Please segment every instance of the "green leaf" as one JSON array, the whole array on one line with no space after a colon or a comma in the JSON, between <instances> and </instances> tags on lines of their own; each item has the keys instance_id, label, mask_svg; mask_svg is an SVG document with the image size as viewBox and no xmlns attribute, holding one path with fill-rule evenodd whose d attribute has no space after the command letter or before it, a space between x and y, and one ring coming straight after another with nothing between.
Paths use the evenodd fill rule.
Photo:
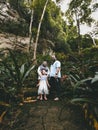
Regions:
<instances>
[{"instance_id":1,"label":"green leaf","mask_svg":"<svg viewBox=\"0 0 98 130\"><path fill-rule=\"evenodd\" d=\"M23 77L22 81L23 83L26 78L34 68L35 66L34 64L30 69L26 71L25 75Z\"/></svg>"},{"instance_id":2,"label":"green leaf","mask_svg":"<svg viewBox=\"0 0 98 130\"><path fill-rule=\"evenodd\" d=\"M93 100L89 98L75 98L71 100L72 103L77 102L84 102L93 104L98 105L98 100Z\"/></svg>"},{"instance_id":3,"label":"green leaf","mask_svg":"<svg viewBox=\"0 0 98 130\"><path fill-rule=\"evenodd\" d=\"M98 80L98 72L96 72L95 76L92 80L91 83L97 82Z\"/></svg>"},{"instance_id":4,"label":"green leaf","mask_svg":"<svg viewBox=\"0 0 98 130\"><path fill-rule=\"evenodd\" d=\"M17 81L17 79L13 72L13 70L7 65L8 64L3 61L2 63L4 66L8 71L9 72L5 71L4 73L9 77L12 76L10 77L16 81Z\"/></svg>"},{"instance_id":5,"label":"green leaf","mask_svg":"<svg viewBox=\"0 0 98 130\"><path fill-rule=\"evenodd\" d=\"M18 85L20 85L21 84L20 73L19 67L16 60L15 55L11 52L13 51L9 50L10 55L14 64L15 68L15 72L17 76L16 76L18 81Z\"/></svg>"},{"instance_id":6,"label":"green leaf","mask_svg":"<svg viewBox=\"0 0 98 130\"><path fill-rule=\"evenodd\" d=\"M78 81L74 76L70 74L70 76L75 82L79 82Z\"/></svg>"},{"instance_id":7,"label":"green leaf","mask_svg":"<svg viewBox=\"0 0 98 130\"><path fill-rule=\"evenodd\" d=\"M21 66L20 71L21 77L23 77L25 70L25 63Z\"/></svg>"}]
</instances>

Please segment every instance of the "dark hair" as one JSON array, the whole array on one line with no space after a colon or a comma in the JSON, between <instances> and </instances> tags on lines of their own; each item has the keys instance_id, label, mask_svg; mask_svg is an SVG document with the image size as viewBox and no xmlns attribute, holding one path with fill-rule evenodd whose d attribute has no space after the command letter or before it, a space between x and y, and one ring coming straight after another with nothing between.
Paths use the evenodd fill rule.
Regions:
<instances>
[{"instance_id":1,"label":"dark hair","mask_svg":"<svg viewBox=\"0 0 98 130\"><path fill-rule=\"evenodd\" d=\"M41 68L41 71L45 70L46 72L46 69L45 68Z\"/></svg>"}]
</instances>

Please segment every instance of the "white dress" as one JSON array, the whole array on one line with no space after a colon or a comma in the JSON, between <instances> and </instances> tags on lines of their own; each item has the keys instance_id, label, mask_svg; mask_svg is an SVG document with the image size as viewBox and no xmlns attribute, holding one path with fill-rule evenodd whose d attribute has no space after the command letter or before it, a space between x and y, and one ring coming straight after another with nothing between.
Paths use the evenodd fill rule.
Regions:
<instances>
[{"instance_id":1,"label":"white dress","mask_svg":"<svg viewBox=\"0 0 98 130\"><path fill-rule=\"evenodd\" d=\"M38 90L38 94L49 94L47 83L47 76L46 75L42 75L40 81Z\"/></svg>"}]
</instances>

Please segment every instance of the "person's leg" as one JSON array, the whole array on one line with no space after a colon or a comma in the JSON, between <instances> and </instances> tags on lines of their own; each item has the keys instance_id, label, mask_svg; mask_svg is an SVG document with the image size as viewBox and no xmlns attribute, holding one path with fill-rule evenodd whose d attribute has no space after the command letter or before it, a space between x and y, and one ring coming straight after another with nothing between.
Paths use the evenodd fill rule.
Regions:
<instances>
[{"instance_id":1,"label":"person's leg","mask_svg":"<svg viewBox=\"0 0 98 130\"><path fill-rule=\"evenodd\" d=\"M54 77L50 77L49 83L51 87L50 86L50 90L49 94L51 98L54 98L55 97L55 93L56 89L55 91L56 86L56 82Z\"/></svg>"},{"instance_id":2,"label":"person's leg","mask_svg":"<svg viewBox=\"0 0 98 130\"><path fill-rule=\"evenodd\" d=\"M44 99L47 100L46 94L44 94Z\"/></svg>"},{"instance_id":3,"label":"person's leg","mask_svg":"<svg viewBox=\"0 0 98 130\"><path fill-rule=\"evenodd\" d=\"M60 78L56 78L55 81L55 87L56 93L55 97L57 97L53 100L59 100L60 94L61 89L60 91L61 85L61 83Z\"/></svg>"},{"instance_id":4,"label":"person's leg","mask_svg":"<svg viewBox=\"0 0 98 130\"><path fill-rule=\"evenodd\" d=\"M43 100L43 96L44 95L40 94L40 100Z\"/></svg>"}]
</instances>

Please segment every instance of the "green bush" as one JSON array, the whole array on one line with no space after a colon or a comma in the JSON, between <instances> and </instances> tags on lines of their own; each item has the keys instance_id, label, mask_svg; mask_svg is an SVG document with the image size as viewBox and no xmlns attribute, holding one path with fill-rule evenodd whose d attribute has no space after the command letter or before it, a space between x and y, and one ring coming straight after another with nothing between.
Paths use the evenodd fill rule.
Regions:
<instances>
[{"instance_id":1,"label":"green bush","mask_svg":"<svg viewBox=\"0 0 98 130\"><path fill-rule=\"evenodd\" d=\"M10 21L9 19L9 21L2 23L0 28L0 32L3 32L1 31L5 32L12 33L16 35L24 36L28 35L28 25L25 21L21 20L17 22L13 21Z\"/></svg>"},{"instance_id":2,"label":"green bush","mask_svg":"<svg viewBox=\"0 0 98 130\"><path fill-rule=\"evenodd\" d=\"M82 51L82 55L85 60L89 59L92 60L96 60L97 62L98 58L98 46L95 47L87 48Z\"/></svg>"},{"instance_id":3,"label":"green bush","mask_svg":"<svg viewBox=\"0 0 98 130\"><path fill-rule=\"evenodd\" d=\"M3 90L4 94L3 92L2 95L7 95L5 94L9 95L9 99L7 100L11 100L14 99L10 97L14 97L15 99L16 95L17 95L21 93L22 93L22 89L25 87L29 87L29 80L31 83L30 79L31 80L30 74L32 70L33 70L35 66L34 66L32 62L30 65L30 61L29 63L27 59L27 62L25 58L25 62L22 62L22 58L20 54L20 57L18 57L19 55L17 57L16 53L12 52L14 51L9 50L9 54L8 57L7 57L0 62L0 89ZM34 80L33 77L32 80ZM32 86L33 88L33 83Z\"/></svg>"}]
</instances>

